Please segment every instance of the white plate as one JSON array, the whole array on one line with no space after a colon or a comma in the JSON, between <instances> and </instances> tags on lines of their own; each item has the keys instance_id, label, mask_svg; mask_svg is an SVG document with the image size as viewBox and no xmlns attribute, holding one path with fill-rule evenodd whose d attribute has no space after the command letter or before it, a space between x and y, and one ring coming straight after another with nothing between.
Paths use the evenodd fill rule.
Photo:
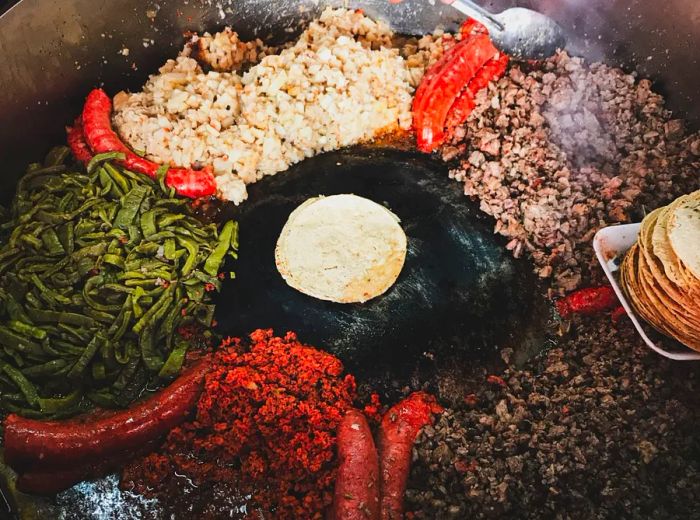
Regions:
<instances>
[{"instance_id":1,"label":"white plate","mask_svg":"<svg viewBox=\"0 0 700 520\"><path fill-rule=\"evenodd\" d=\"M641 225L640 223L606 227L598 231L593 240L593 246L599 261L617 296L638 332L648 346L661 355L671 359L684 361L695 360L700 360L700 352L696 352L669 338L662 336L645 323L640 322L626 298L614 273L619 269L618 264L628 249L636 242ZM656 342L649 338L647 330L655 337L661 337Z\"/></svg>"}]
</instances>

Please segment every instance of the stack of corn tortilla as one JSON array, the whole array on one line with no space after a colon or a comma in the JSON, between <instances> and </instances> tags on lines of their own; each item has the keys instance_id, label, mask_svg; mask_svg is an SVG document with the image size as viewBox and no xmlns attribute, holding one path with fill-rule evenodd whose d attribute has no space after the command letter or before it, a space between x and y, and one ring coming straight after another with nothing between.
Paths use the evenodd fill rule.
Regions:
<instances>
[{"instance_id":1,"label":"stack of corn tortilla","mask_svg":"<svg viewBox=\"0 0 700 520\"><path fill-rule=\"evenodd\" d=\"M621 284L631 304L639 315L658 330L691 348L700 351L700 191L679 198L669 205L655 210L644 218L637 241L625 256L620 269Z\"/></svg>"}]
</instances>

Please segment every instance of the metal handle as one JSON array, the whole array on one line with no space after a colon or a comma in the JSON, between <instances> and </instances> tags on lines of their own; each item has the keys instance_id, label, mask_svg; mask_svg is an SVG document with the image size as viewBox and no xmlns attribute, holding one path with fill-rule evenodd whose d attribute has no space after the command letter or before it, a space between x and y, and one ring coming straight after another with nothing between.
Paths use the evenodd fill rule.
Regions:
<instances>
[{"instance_id":1,"label":"metal handle","mask_svg":"<svg viewBox=\"0 0 700 520\"><path fill-rule=\"evenodd\" d=\"M502 31L505 29L504 25L497 20L492 14L477 4L469 0L455 0L450 5L466 15L473 18L482 23L491 31L495 28L498 31Z\"/></svg>"}]
</instances>

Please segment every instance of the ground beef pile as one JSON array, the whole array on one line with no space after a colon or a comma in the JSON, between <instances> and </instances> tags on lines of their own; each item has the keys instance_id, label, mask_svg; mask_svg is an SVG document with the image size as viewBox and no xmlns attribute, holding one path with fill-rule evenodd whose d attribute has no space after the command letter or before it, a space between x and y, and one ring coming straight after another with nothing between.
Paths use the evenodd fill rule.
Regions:
<instances>
[{"instance_id":1,"label":"ground beef pile","mask_svg":"<svg viewBox=\"0 0 700 520\"><path fill-rule=\"evenodd\" d=\"M523 65L513 65L503 78L477 95L477 106L464 126L453 130L451 141L442 148L443 159L454 161L450 176L464 183L465 195L479 199L482 210L496 218L495 231L511 239L507 246L517 258L526 252L530 253L541 278L554 277L554 288L562 292L577 288L593 263L592 238L597 229L607 224L641 219L641 211L652 209L700 186L700 134L687 135L683 123L664 109L662 97L652 92L650 82L602 64L587 65L580 59L560 53L532 70Z\"/></svg>"},{"instance_id":2,"label":"ground beef pile","mask_svg":"<svg viewBox=\"0 0 700 520\"><path fill-rule=\"evenodd\" d=\"M482 370L471 383L464 384L464 372L460 369L451 376L443 376L440 385L440 400L453 404L432 427L426 427L417 441L406 506L416 519L509 518L537 519L548 518L700 518L700 439L696 431L700 416L699 382L691 364L675 364L656 355L642 344L628 319L617 328L611 325L608 316L578 324L578 337L567 340L521 369L510 366L496 376Z\"/></svg>"}]
</instances>

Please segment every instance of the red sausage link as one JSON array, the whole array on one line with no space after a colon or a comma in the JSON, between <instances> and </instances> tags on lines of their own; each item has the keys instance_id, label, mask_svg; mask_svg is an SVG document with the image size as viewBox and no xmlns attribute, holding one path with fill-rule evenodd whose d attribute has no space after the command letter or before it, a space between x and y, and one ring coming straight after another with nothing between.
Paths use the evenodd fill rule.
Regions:
<instances>
[{"instance_id":1,"label":"red sausage link","mask_svg":"<svg viewBox=\"0 0 700 520\"><path fill-rule=\"evenodd\" d=\"M426 114L425 108L429 106L432 102L434 97L433 95L432 86L440 76L443 70L447 67L459 50L457 46L459 42L455 41L443 54L441 58L430 66L424 75L415 93L412 108L414 119L414 128L418 128L422 127L424 118ZM489 35L487 29L479 22L471 18L467 18L460 28L463 38L461 41L467 40L469 36L476 33Z\"/></svg>"},{"instance_id":2,"label":"red sausage link","mask_svg":"<svg viewBox=\"0 0 700 520\"><path fill-rule=\"evenodd\" d=\"M457 43L445 51L441 59L431 65L424 75L415 93L412 105L413 121L413 126L418 136L418 130L425 125L425 119L428 113L427 110L433 100L435 93L433 90L433 86L453 57L458 52Z\"/></svg>"},{"instance_id":3,"label":"red sausage link","mask_svg":"<svg viewBox=\"0 0 700 520\"><path fill-rule=\"evenodd\" d=\"M167 186L174 187L177 193L183 196L194 198L198 198L213 195L216 191L216 184L214 176L208 166L201 170L197 170L182 168L170 168L166 174L165 181Z\"/></svg>"},{"instance_id":4,"label":"red sausage link","mask_svg":"<svg viewBox=\"0 0 700 520\"><path fill-rule=\"evenodd\" d=\"M565 319L569 318L574 314L578 314L590 316L595 315L614 308L618 306L619 302L613 289L609 286L599 286L580 289L573 292L555 302L556 308L561 317Z\"/></svg>"},{"instance_id":5,"label":"red sausage link","mask_svg":"<svg viewBox=\"0 0 700 520\"><path fill-rule=\"evenodd\" d=\"M458 95L463 88L487 62L496 56L498 52L491 42L488 36L477 32L464 39L443 55L440 61L434 67L439 71L436 76L422 92L418 100L414 99L414 125L417 135L417 144L419 149L425 152L430 152L438 146L444 139L444 129L448 113ZM429 99L430 103L425 102Z\"/></svg>"},{"instance_id":6,"label":"red sausage link","mask_svg":"<svg viewBox=\"0 0 700 520\"><path fill-rule=\"evenodd\" d=\"M345 415L338 427L338 452L339 464L334 493L333 503L329 520L379 520L380 516L379 483L379 466L377 453L370 429L364 414L357 410L350 410Z\"/></svg>"},{"instance_id":7,"label":"red sausage link","mask_svg":"<svg viewBox=\"0 0 700 520\"><path fill-rule=\"evenodd\" d=\"M415 439L422 428L431 423L433 414L441 412L442 408L437 403L434 397L424 392L415 392L388 410L382 419L379 432L380 476L381 514L381 520L398 520L403 518L403 501L409 474L412 450Z\"/></svg>"},{"instance_id":8,"label":"red sausage link","mask_svg":"<svg viewBox=\"0 0 700 520\"><path fill-rule=\"evenodd\" d=\"M79 465L60 470L40 470L32 471L19 475L16 482L16 486L18 491L25 493L37 495L53 495L69 488L82 481L98 478L115 470L120 466L121 462L113 459L110 463Z\"/></svg>"},{"instance_id":9,"label":"red sausage link","mask_svg":"<svg viewBox=\"0 0 700 520\"><path fill-rule=\"evenodd\" d=\"M93 89L87 97L83 110L82 117L85 136L88 144L94 153L114 152L121 152L125 153L125 158L121 163L124 167L135 172L145 174L152 178L156 175L159 165L135 154L123 143L111 127L111 118L112 104L110 99L102 89Z\"/></svg>"},{"instance_id":10,"label":"red sausage link","mask_svg":"<svg viewBox=\"0 0 700 520\"><path fill-rule=\"evenodd\" d=\"M91 159L93 155L85 139L83 127L81 118L77 116L72 127L66 127L67 137L67 142L75 159L86 165Z\"/></svg>"},{"instance_id":11,"label":"red sausage link","mask_svg":"<svg viewBox=\"0 0 700 520\"><path fill-rule=\"evenodd\" d=\"M464 38L473 34L489 34L487 28L481 23L473 18L469 17L461 24L459 31Z\"/></svg>"},{"instance_id":12,"label":"red sausage link","mask_svg":"<svg viewBox=\"0 0 700 520\"><path fill-rule=\"evenodd\" d=\"M87 462L77 461L69 467L58 469L35 469L19 475L16 482L16 486L19 491L25 493L50 496L70 488L81 481L91 480L105 476L123 467L127 463L137 457L142 456L158 448L161 441L159 438L154 440L129 453L123 453L107 459L93 462Z\"/></svg>"},{"instance_id":13,"label":"red sausage link","mask_svg":"<svg viewBox=\"0 0 700 520\"><path fill-rule=\"evenodd\" d=\"M120 453L128 453L164 435L186 419L195 405L202 388L203 378L209 366L206 358L187 370L170 385L144 401L130 408L116 412L88 414L74 419L63 421L40 421L21 417L15 414L8 415L5 421L4 436L4 457L7 464L20 473L38 469L59 469L73 466L77 463L85 463L101 461Z\"/></svg>"},{"instance_id":14,"label":"red sausage link","mask_svg":"<svg viewBox=\"0 0 700 520\"><path fill-rule=\"evenodd\" d=\"M117 151L125 154L125 159L118 162L129 170L147 175L153 179L160 165L135 154L122 142L112 128L111 123L112 101L102 89L94 89L88 95L83 109L82 118L86 141L94 153L99 153ZM174 188L179 194L193 198L214 195L216 191L216 182L210 169L196 170L184 168L169 168L165 180L167 185Z\"/></svg>"}]
</instances>

